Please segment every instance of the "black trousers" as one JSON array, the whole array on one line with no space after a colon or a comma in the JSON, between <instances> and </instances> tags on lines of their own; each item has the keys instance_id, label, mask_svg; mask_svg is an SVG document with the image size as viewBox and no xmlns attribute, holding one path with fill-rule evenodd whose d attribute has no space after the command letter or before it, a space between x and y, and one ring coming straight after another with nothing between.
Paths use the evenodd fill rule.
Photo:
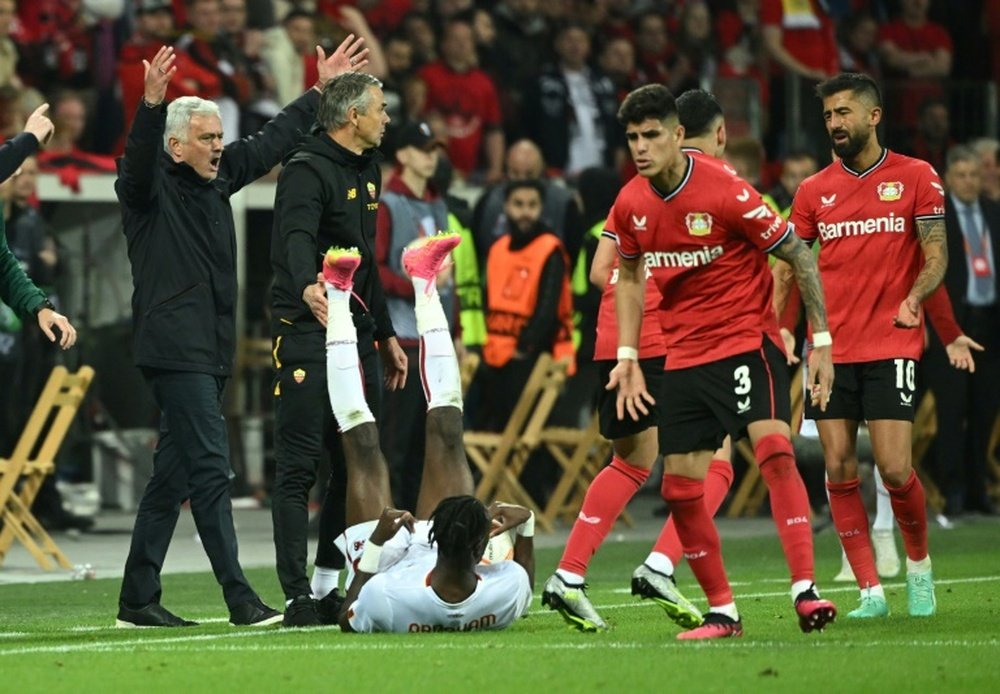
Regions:
<instances>
[{"instance_id":1,"label":"black trousers","mask_svg":"<svg viewBox=\"0 0 1000 694\"><path fill-rule=\"evenodd\" d=\"M986 347L986 352L975 352L976 371L972 374L954 369L948 362L946 352L935 335L922 360L923 372L927 387L934 392L937 416L937 436L934 448L933 475L946 499L949 513L957 513L963 510L984 510L988 505L987 487L989 478L987 459L989 439L1000 404L1000 318L998 309L975 309L971 307L956 307L964 313L960 322L967 335Z\"/></svg>"},{"instance_id":2,"label":"black trousers","mask_svg":"<svg viewBox=\"0 0 1000 694\"><path fill-rule=\"evenodd\" d=\"M225 378L203 373L145 370L144 374L161 412L159 438L153 461L153 473L139 505L119 599L128 606L139 607L161 600L160 574L183 501L190 499L192 514L202 543L229 609L257 598L239 565L237 540L232 517L230 490L233 473L230 466L228 441L222 406Z\"/></svg>"},{"instance_id":3,"label":"black trousers","mask_svg":"<svg viewBox=\"0 0 1000 694\"><path fill-rule=\"evenodd\" d=\"M275 452L276 474L272 500L272 512L277 572L286 600L311 593L306 569L308 549L308 495L316 482L317 470L324 448L329 452L331 473L321 513L316 565L331 568L344 568L344 558L332 542L345 529L346 464L327 389L325 334L321 332L283 335L275 340L277 361L275 419ZM378 380L378 356L371 333L358 332L358 344L367 401L377 420L380 416L381 386Z\"/></svg>"},{"instance_id":4,"label":"black trousers","mask_svg":"<svg viewBox=\"0 0 1000 694\"><path fill-rule=\"evenodd\" d=\"M408 358L408 372L406 385L402 390L384 392L384 412L380 424L380 444L388 464L394 500L398 508L415 511L423 471L427 408L427 402L423 391L419 369L419 346L405 346L404 350Z\"/></svg>"}]
</instances>

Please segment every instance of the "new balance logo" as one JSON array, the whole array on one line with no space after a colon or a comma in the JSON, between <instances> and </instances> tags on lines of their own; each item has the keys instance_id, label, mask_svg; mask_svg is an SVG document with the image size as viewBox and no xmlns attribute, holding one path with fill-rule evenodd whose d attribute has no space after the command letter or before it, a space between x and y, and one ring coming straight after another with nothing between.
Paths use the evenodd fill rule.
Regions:
<instances>
[{"instance_id":1,"label":"new balance logo","mask_svg":"<svg viewBox=\"0 0 1000 694\"><path fill-rule=\"evenodd\" d=\"M823 206L826 207L833 206L836 200L837 194L835 193L829 196L820 196L821 201Z\"/></svg>"},{"instance_id":2,"label":"new balance logo","mask_svg":"<svg viewBox=\"0 0 1000 694\"><path fill-rule=\"evenodd\" d=\"M770 207L765 203L742 215L744 219L767 219L775 215L774 214Z\"/></svg>"},{"instance_id":3,"label":"new balance logo","mask_svg":"<svg viewBox=\"0 0 1000 694\"><path fill-rule=\"evenodd\" d=\"M708 552L706 550L702 550L694 553L684 553L684 557L689 561L699 559L708 556Z\"/></svg>"},{"instance_id":4,"label":"new balance logo","mask_svg":"<svg viewBox=\"0 0 1000 694\"><path fill-rule=\"evenodd\" d=\"M578 515L578 519L583 522L588 524L595 525L601 522L601 517L593 516L588 516L581 510Z\"/></svg>"},{"instance_id":5,"label":"new balance logo","mask_svg":"<svg viewBox=\"0 0 1000 694\"><path fill-rule=\"evenodd\" d=\"M742 414L748 412L750 409L750 397L748 396L745 400L736 402L738 408L737 413Z\"/></svg>"},{"instance_id":6,"label":"new balance logo","mask_svg":"<svg viewBox=\"0 0 1000 694\"><path fill-rule=\"evenodd\" d=\"M852 220L830 223L819 222L818 230L822 240L827 241L845 237L868 235L876 233L906 233L906 218L901 216L897 217L893 212L885 217Z\"/></svg>"},{"instance_id":7,"label":"new balance logo","mask_svg":"<svg viewBox=\"0 0 1000 694\"><path fill-rule=\"evenodd\" d=\"M645 231L647 223L647 216L637 217L636 215L632 215L632 221L636 232L637 231Z\"/></svg>"},{"instance_id":8,"label":"new balance logo","mask_svg":"<svg viewBox=\"0 0 1000 694\"><path fill-rule=\"evenodd\" d=\"M809 524L809 519L804 516L794 516L796 517L786 518L786 526L790 526L798 524Z\"/></svg>"},{"instance_id":9,"label":"new balance logo","mask_svg":"<svg viewBox=\"0 0 1000 694\"><path fill-rule=\"evenodd\" d=\"M749 200L750 194L748 190L744 188L741 193L736 196L737 200L741 202L745 202Z\"/></svg>"}]
</instances>

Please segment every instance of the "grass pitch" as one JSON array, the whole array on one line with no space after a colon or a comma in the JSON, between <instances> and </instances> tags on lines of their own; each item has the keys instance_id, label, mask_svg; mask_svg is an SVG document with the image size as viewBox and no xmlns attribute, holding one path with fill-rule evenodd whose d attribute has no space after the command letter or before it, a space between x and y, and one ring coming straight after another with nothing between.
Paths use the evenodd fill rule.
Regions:
<instances>
[{"instance_id":1,"label":"grass pitch","mask_svg":"<svg viewBox=\"0 0 1000 694\"><path fill-rule=\"evenodd\" d=\"M170 692L254 691L447 692L462 690L520 692L712 692L716 691L885 692L901 689L918 692L996 692L1000 684L1000 521L975 518L952 530L932 529L931 545L937 586L938 614L929 619L907 617L903 577L885 583L892 616L864 623L843 618L857 603L857 588L829 581L839 568L839 551L832 531L816 538L817 565L822 593L839 604L840 618L823 633L801 634L791 603L777 537L724 538L724 552L745 628L744 638L694 644L675 641L677 629L655 605L628 595L630 572L649 550L646 543L609 543L597 554L589 574L591 600L613 628L606 634L582 634L568 629L560 617L536 603L529 617L503 633L395 635L347 635L332 627L316 630L238 629L227 626L221 594L210 574L165 575L163 604L180 615L208 623L184 630L114 630L118 579L0 586L0 680L3 692L122 691ZM282 602L273 570L259 569L247 573L266 601L275 606ZM536 591L556 565L558 551L539 551ZM680 586L693 599L701 596L686 566L677 573Z\"/></svg>"}]
</instances>

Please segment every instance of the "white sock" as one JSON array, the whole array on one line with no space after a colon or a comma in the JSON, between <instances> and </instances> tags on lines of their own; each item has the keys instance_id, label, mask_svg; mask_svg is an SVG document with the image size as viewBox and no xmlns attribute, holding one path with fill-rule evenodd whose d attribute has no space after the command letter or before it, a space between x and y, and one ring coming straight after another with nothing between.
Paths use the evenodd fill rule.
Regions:
<instances>
[{"instance_id":1,"label":"white sock","mask_svg":"<svg viewBox=\"0 0 1000 694\"><path fill-rule=\"evenodd\" d=\"M461 377L457 357L445 314L434 281L412 277L415 295L415 310L418 333L421 339L420 348L420 372L429 409L448 406L462 408Z\"/></svg>"},{"instance_id":2,"label":"white sock","mask_svg":"<svg viewBox=\"0 0 1000 694\"><path fill-rule=\"evenodd\" d=\"M322 599L332 592L333 590L338 588L341 570L316 566L311 581L311 591L314 598L318 600Z\"/></svg>"},{"instance_id":3,"label":"white sock","mask_svg":"<svg viewBox=\"0 0 1000 694\"><path fill-rule=\"evenodd\" d=\"M932 567L929 555L922 559L917 561L907 558L906 562L908 574L913 573L924 573L930 571Z\"/></svg>"},{"instance_id":4,"label":"white sock","mask_svg":"<svg viewBox=\"0 0 1000 694\"><path fill-rule=\"evenodd\" d=\"M864 597L869 596L882 598L884 601L885 595L883 587L879 584L861 589L861 596Z\"/></svg>"},{"instance_id":5,"label":"white sock","mask_svg":"<svg viewBox=\"0 0 1000 694\"><path fill-rule=\"evenodd\" d=\"M675 568L673 562L664 554L655 551L650 553L644 562L650 569L669 576L673 575Z\"/></svg>"},{"instance_id":6,"label":"white sock","mask_svg":"<svg viewBox=\"0 0 1000 694\"><path fill-rule=\"evenodd\" d=\"M326 332L327 370L327 384L332 410L341 431L345 432L363 423L375 421L365 398L364 386L357 346L357 334L350 311L350 292L338 289L327 283L328 309Z\"/></svg>"},{"instance_id":7,"label":"white sock","mask_svg":"<svg viewBox=\"0 0 1000 694\"><path fill-rule=\"evenodd\" d=\"M582 585L585 581L585 577L562 569L557 569L556 573L567 585Z\"/></svg>"},{"instance_id":8,"label":"white sock","mask_svg":"<svg viewBox=\"0 0 1000 694\"><path fill-rule=\"evenodd\" d=\"M818 597L819 594L818 589L816 589L813 581L809 580L794 581L791 587L791 595L793 604L800 594L811 589L815 592Z\"/></svg>"},{"instance_id":9,"label":"white sock","mask_svg":"<svg viewBox=\"0 0 1000 694\"><path fill-rule=\"evenodd\" d=\"M734 601L726 604L717 606L711 605L709 607L709 612L712 612L725 615L735 621L739 621L739 615Z\"/></svg>"},{"instance_id":10,"label":"white sock","mask_svg":"<svg viewBox=\"0 0 1000 694\"><path fill-rule=\"evenodd\" d=\"M895 527L895 519L891 504L891 500L883 481L877 466L874 466L874 477L876 493L876 513L872 528L875 531L888 531L891 533Z\"/></svg>"}]
</instances>

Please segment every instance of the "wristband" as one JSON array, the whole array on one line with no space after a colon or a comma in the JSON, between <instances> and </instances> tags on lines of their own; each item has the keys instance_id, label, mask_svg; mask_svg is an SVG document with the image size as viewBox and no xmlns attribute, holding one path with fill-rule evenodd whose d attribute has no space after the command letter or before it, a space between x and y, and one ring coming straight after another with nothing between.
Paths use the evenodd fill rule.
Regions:
<instances>
[{"instance_id":1,"label":"wristband","mask_svg":"<svg viewBox=\"0 0 1000 694\"><path fill-rule=\"evenodd\" d=\"M829 331L823 331L819 332L813 333L812 342L814 348L827 347L832 346L832 337Z\"/></svg>"},{"instance_id":2,"label":"wristband","mask_svg":"<svg viewBox=\"0 0 1000 694\"><path fill-rule=\"evenodd\" d=\"M521 537L526 537L530 538L534 536L535 517L533 512L529 512L530 514L528 519L516 527L516 534Z\"/></svg>"},{"instance_id":3,"label":"wristband","mask_svg":"<svg viewBox=\"0 0 1000 694\"><path fill-rule=\"evenodd\" d=\"M637 349L633 347L622 346L617 348L617 360L629 360L638 361L639 354Z\"/></svg>"},{"instance_id":4,"label":"wristband","mask_svg":"<svg viewBox=\"0 0 1000 694\"><path fill-rule=\"evenodd\" d=\"M381 545L374 544L370 540L367 541L362 555L357 565L357 571L373 574L378 573L378 567L383 548Z\"/></svg>"}]
</instances>

